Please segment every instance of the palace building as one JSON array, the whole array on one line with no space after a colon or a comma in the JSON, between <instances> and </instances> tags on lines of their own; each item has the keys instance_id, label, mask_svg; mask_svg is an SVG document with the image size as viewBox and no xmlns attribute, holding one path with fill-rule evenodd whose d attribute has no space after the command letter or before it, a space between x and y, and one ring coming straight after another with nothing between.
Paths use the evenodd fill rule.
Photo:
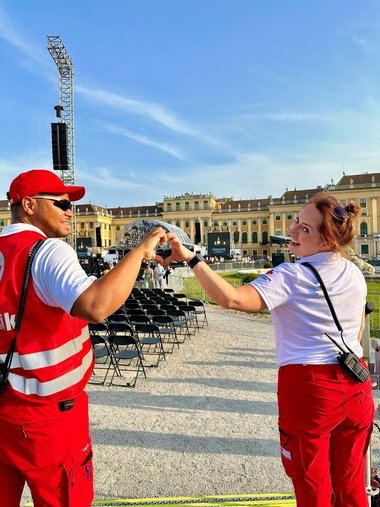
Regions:
<instances>
[{"instance_id":1,"label":"palace building","mask_svg":"<svg viewBox=\"0 0 380 507\"><path fill-rule=\"evenodd\" d=\"M84 252L89 247L101 246L107 248L117 245L118 239L126 225L134 221L145 219L159 220L179 227L186 232L194 244L205 246L208 252L226 252L223 246L228 245L228 250L237 251L242 255L255 256L271 256L282 247L276 239L286 237L290 226L297 213L315 192L324 191L331 193L344 205L353 199L360 205L362 211L357 226L357 235L353 247L357 255L369 258L380 256L380 173L365 173L359 174L343 175L337 183L310 189L288 189L278 197L271 196L250 200L238 200L231 197L220 198L211 194L202 194L186 193L182 195L164 196L163 201L149 206L106 208L92 204L76 204L76 239L78 252ZM0 230L10 223L10 208L7 200L0 200Z\"/></svg>"}]
</instances>

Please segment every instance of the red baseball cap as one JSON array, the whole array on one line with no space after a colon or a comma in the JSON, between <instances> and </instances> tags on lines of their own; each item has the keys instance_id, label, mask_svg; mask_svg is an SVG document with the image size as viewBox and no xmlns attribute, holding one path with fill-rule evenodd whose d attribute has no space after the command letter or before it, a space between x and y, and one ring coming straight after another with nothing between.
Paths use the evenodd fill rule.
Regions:
<instances>
[{"instance_id":1,"label":"red baseball cap","mask_svg":"<svg viewBox=\"0 0 380 507\"><path fill-rule=\"evenodd\" d=\"M85 193L85 188L82 186L65 186L62 180L54 173L52 171L40 169L36 169L21 173L11 182L10 188L8 194L7 194L11 204L16 204L21 201L24 197L30 196L30 197L40 193L57 194L63 194L67 193L71 201L76 201L81 199Z\"/></svg>"}]
</instances>

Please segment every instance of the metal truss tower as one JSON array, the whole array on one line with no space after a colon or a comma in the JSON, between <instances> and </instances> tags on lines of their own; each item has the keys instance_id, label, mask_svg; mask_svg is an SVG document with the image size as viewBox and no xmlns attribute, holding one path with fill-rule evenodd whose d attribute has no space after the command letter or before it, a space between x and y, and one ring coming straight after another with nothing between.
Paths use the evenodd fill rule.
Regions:
<instances>
[{"instance_id":1,"label":"metal truss tower","mask_svg":"<svg viewBox=\"0 0 380 507\"><path fill-rule=\"evenodd\" d=\"M74 155L74 94L73 71L73 64L69 55L60 37L61 36L47 36L47 48L57 66L59 77L59 105L54 107L58 121L66 124L67 130L67 147L68 165L69 169L60 171L60 177L66 185L75 185ZM76 234L75 205L73 208L73 217L70 234L67 239L76 251Z\"/></svg>"}]
</instances>

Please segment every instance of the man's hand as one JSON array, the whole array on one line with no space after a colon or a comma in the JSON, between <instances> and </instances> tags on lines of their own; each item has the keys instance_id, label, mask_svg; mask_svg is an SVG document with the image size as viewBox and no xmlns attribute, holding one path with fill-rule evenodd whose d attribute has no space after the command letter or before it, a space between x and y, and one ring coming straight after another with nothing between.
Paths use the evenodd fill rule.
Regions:
<instances>
[{"instance_id":1,"label":"man's hand","mask_svg":"<svg viewBox=\"0 0 380 507\"><path fill-rule=\"evenodd\" d=\"M161 256L157 255L155 249L159 243L165 243L168 239L166 233L162 227L157 227L148 233L141 242L135 249L142 250L144 260L154 260L159 262L163 265L163 260Z\"/></svg>"},{"instance_id":2,"label":"man's hand","mask_svg":"<svg viewBox=\"0 0 380 507\"><path fill-rule=\"evenodd\" d=\"M175 233L167 233L167 239L171 242L172 251L171 255L167 258L166 258L164 262L164 266L168 266L171 262L176 260L180 261L184 261L186 262L193 258L195 254L183 245L182 243Z\"/></svg>"}]
</instances>

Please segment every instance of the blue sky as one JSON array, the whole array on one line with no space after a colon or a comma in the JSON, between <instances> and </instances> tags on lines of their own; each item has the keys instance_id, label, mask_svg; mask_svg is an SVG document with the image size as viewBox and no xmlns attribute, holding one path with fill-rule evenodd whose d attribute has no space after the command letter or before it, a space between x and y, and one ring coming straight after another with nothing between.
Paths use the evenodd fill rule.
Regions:
<instances>
[{"instance_id":1,"label":"blue sky","mask_svg":"<svg viewBox=\"0 0 380 507\"><path fill-rule=\"evenodd\" d=\"M67 0L58 3L45 0L0 0L0 143L0 198L4 197L10 181L19 172L34 168L52 168L50 123L56 121L54 107L58 102L58 70L46 47L48 35L60 35L74 65L75 174L77 183L86 185L87 193L82 201L110 207L154 204L166 195L178 195L187 192L206 193L243 199L279 196L288 188L309 188L338 181L343 173L380 172L380 0L92 0Z\"/></svg>"}]
</instances>

